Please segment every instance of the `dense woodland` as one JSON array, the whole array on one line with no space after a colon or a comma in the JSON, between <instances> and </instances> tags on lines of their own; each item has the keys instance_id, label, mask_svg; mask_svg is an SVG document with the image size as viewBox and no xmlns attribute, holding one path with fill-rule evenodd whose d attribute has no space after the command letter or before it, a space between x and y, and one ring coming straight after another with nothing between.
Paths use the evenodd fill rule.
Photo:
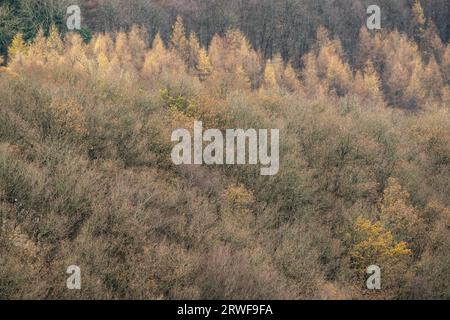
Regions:
<instances>
[{"instance_id":1,"label":"dense woodland","mask_svg":"<svg viewBox=\"0 0 450 320\"><path fill-rule=\"evenodd\" d=\"M417 18L423 19L413 11L414 0L342 0L338 1L320 0L133 0L1 0L2 7L0 11L0 50L4 54L15 32L24 32L26 41L34 37L42 23L46 31L54 22L62 32L65 27L65 16L67 5L77 3L82 7L83 31L87 38L91 32L107 32L130 29L134 25L141 25L145 27L151 40L159 32L166 45L170 38L172 26L179 15L183 18L187 34L194 31L203 46L208 46L215 34L224 35L227 30L235 28L241 30L252 46L268 59L279 52L285 61L291 59L296 66L301 65L301 56L309 51L315 42L317 28L322 25L340 39L347 55L352 56L357 50L359 29L365 24L367 16L366 9L369 5L379 5L382 9L382 30L387 31L397 30L412 37L417 33ZM430 40L437 34L445 44L450 40L450 5L448 0L420 0L426 20L424 24L426 37Z\"/></svg>"},{"instance_id":2,"label":"dense woodland","mask_svg":"<svg viewBox=\"0 0 450 320\"><path fill-rule=\"evenodd\" d=\"M81 1L86 17L79 33L64 30L64 2L47 0L1 1L0 40L4 63L0 70L0 298L14 298L277 299L319 298L324 299L449 299L450 295L450 60L448 1L378 1L382 9L382 31L368 31L365 27L365 1L232 0L228 1ZM172 130L192 127L195 120L202 120L205 128L280 128L280 171L273 177L260 176L258 165L174 166L170 159ZM382 291L368 291L365 285L367 265L380 265L382 272ZM83 288L79 291L66 290L66 267L74 264L81 267Z\"/></svg>"}]
</instances>

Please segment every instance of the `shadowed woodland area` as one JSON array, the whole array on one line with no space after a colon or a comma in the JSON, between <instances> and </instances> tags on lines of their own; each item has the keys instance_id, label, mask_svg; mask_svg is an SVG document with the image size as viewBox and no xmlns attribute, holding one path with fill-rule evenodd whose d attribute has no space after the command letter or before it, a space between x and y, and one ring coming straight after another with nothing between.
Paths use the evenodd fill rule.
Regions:
<instances>
[{"instance_id":1,"label":"shadowed woodland area","mask_svg":"<svg viewBox=\"0 0 450 320\"><path fill-rule=\"evenodd\" d=\"M65 30L66 1L0 1L0 47L5 65L0 68L0 298L93 299L133 298L138 299L414 299L450 299L450 58L448 1L372 1L382 8L382 31L368 31L365 27L367 1L292 1L288 0L174 1L81 1L84 28L76 33ZM276 176L261 177L258 165L197 166L174 166L171 161L171 132L177 128L191 128L195 120L203 122L205 128L280 128L280 170ZM382 269L382 291L367 291L365 284L367 266L377 264ZM65 285L68 265L81 266L82 291L68 291Z\"/></svg>"}]
</instances>

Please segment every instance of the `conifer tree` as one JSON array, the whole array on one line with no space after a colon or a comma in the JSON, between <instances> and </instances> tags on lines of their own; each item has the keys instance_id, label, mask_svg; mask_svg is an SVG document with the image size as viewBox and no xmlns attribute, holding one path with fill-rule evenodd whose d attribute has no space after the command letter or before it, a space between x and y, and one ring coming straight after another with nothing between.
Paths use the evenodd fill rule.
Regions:
<instances>
[{"instance_id":1,"label":"conifer tree","mask_svg":"<svg viewBox=\"0 0 450 320\"><path fill-rule=\"evenodd\" d=\"M83 40L79 34L77 33L69 33L66 35L65 42L65 46L66 56L73 62L76 60L80 61L83 60L87 59L86 56L86 46ZM103 52L104 51L94 51L94 54L97 55L101 52ZM105 53L106 56L106 51Z\"/></svg>"},{"instance_id":2,"label":"conifer tree","mask_svg":"<svg viewBox=\"0 0 450 320\"><path fill-rule=\"evenodd\" d=\"M441 62L444 49L444 46L439 36L438 31L434 23L430 21L425 31L422 43L420 43L420 47L426 62L429 62L430 58L433 57L439 62Z\"/></svg>"},{"instance_id":3,"label":"conifer tree","mask_svg":"<svg viewBox=\"0 0 450 320\"><path fill-rule=\"evenodd\" d=\"M58 30L55 25L52 25L50 29L48 38L47 39L47 49L58 54L63 52L63 43L60 37L59 31Z\"/></svg>"},{"instance_id":4,"label":"conifer tree","mask_svg":"<svg viewBox=\"0 0 450 320\"><path fill-rule=\"evenodd\" d=\"M373 46L373 40L367 28L365 27L360 27L357 49L354 55L354 67L358 70L363 70L366 63L374 49Z\"/></svg>"},{"instance_id":5,"label":"conifer tree","mask_svg":"<svg viewBox=\"0 0 450 320\"><path fill-rule=\"evenodd\" d=\"M421 103L432 102L440 102L444 87L444 82L439 66L436 61L433 55L429 60L429 61L424 70L422 77L420 81L424 92L424 101Z\"/></svg>"},{"instance_id":6,"label":"conifer tree","mask_svg":"<svg viewBox=\"0 0 450 320\"><path fill-rule=\"evenodd\" d=\"M188 46L188 54L187 58L186 63L190 69L195 69L196 66L200 64L199 57L200 59L200 44L199 40L197 36L194 32L191 32L189 37ZM206 55L206 52L202 53ZM209 59L208 62L209 64Z\"/></svg>"},{"instance_id":7,"label":"conifer tree","mask_svg":"<svg viewBox=\"0 0 450 320\"><path fill-rule=\"evenodd\" d=\"M94 38L92 42L93 46L93 52L97 55L101 52L105 54L108 59L112 58L112 54L114 50L114 43L109 33L105 33L107 34L100 34Z\"/></svg>"},{"instance_id":8,"label":"conifer tree","mask_svg":"<svg viewBox=\"0 0 450 320\"><path fill-rule=\"evenodd\" d=\"M354 82L353 83L352 92L360 97L365 101L371 101L377 104L382 104L384 99L383 98L383 94L381 86L381 81L375 68L371 60L368 60L363 72L357 71Z\"/></svg>"},{"instance_id":9,"label":"conifer tree","mask_svg":"<svg viewBox=\"0 0 450 320\"><path fill-rule=\"evenodd\" d=\"M251 89L251 82L247 74L244 69L240 64L236 69L234 79L230 79L231 83L232 83L232 87L243 91L247 91Z\"/></svg>"},{"instance_id":10,"label":"conifer tree","mask_svg":"<svg viewBox=\"0 0 450 320\"><path fill-rule=\"evenodd\" d=\"M108 74L110 66L110 63L107 57L104 52L99 52L97 56L98 70L100 77L106 77L107 73Z\"/></svg>"},{"instance_id":11,"label":"conifer tree","mask_svg":"<svg viewBox=\"0 0 450 320\"><path fill-rule=\"evenodd\" d=\"M426 20L425 15L423 9L419 0L415 0L415 1L412 7L412 19L414 36L417 42L417 43L421 44L423 40L425 34L426 28Z\"/></svg>"},{"instance_id":12,"label":"conifer tree","mask_svg":"<svg viewBox=\"0 0 450 320\"><path fill-rule=\"evenodd\" d=\"M19 32L14 37L8 50L8 56L10 61L12 61L17 54L21 54L26 53L27 49L27 47L24 41L23 34Z\"/></svg>"},{"instance_id":13,"label":"conifer tree","mask_svg":"<svg viewBox=\"0 0 450 320\"><path fill-rule=\"evenodd\" d=\"M282 78L283 76L285 67L284 66L284 62L281 55L282 54L276 53L273 57L271 61L272 64L275 72L276 79L279 84L282 82Z\"/></svg>"},{"instance_id":14,"label":"conifer tree","mask_svg":"<svg viewBox=\"0 0 450 320\"><path fill-rule=\"evenodd\" d=\"M147 33L145 29L141 27L134 25L131 29L128 35L128 45L130 50L134 65L137 70L141 69L143 65L147 46Z\"/></svg>"},{"instance_id":15,"label":"conifer tree","mask_svg":"<svg viewBox=\"0 0 450 320\"><path fill-rule=\"evenodd\" d=\"M442 72L447 85L450 85L450 44L448 44L445 49L442 58Z\"/></svg>"},{"instance_id":16,"label":"conifer tree","mask_svg":"<svg viewBox=\"0 0 450 320\"><path fill-rule=\"evenodd\" d=\"M277 79L276 74L275 67L271 60L268 60L265 67L264 74L264 85L266 89L273 89L278 88Z\"/></svg>"},{"instance_id":17,"label":"conifer tree","mask_svg":"<svg viewBox=\"0 0 450 320\"><path fill-rule=\"evenodd\" d=\"M304 64L305 66L302 73L302 77L304 82L304 86L307 97L312 98L321 98L325 96L325 89L322 82L319 78L317 72L317 60L314 52L309 52L303 59Z\"/></svg>"},{"instance_id":18,"label":"conifer tree","mask_svg":"<svg viewBox=\"0 0 450 320\"><path fill-rule=\"evenodd\" d=\"M215 70L220 70L224 68L223 63L223 58L225 54L224 41L219 35L215 34L212 39L208 50L209 54L210 61Z\"/></svg>"},{"instance_id":19,"label":"conifer tree","mask_svg":"<svg viewBox=\"0 0 450 320\"><path fill-rule=\"evenodd\" d=\"M289 62L286 67L283 73L283 83L286 88L287 89L292 92L298 91L301 87L300 82L297 77L296 73L290 62Z\"/></svg>"},{"instance_id":20,"label":"conifer tree","mask_svg":"<svg viewBox=\"0 0 450 320\"><path fill-rule=\"evenodd\" d=\"M316 53L318 53L321 48L324 47L329 46L331 41L330 40L329 32L328 31L325 27L321 26L317 29L316 36L316 41L315 45Z\"/></svg>"},{"instance_id":21,"label":"conifer tree","mask_svg":"<svg viewBox=\"0 0 450 320\"><path fill-rule=\"evenodd\" d=\"M418 107L418 103L423 97L423 92L420 81L423 71L423 66L422 59L417 44L409 40L406 36L394 31L389 34L383 42L383 54L384 60L383 79L383 83L385 90L386 98L391 105L408 108L414 108Z\"/></svg>"},{"instance_id":22,"label":"conifer tree","mask_svg":"<svg viewBox=\"0 0 450 320\"><path fill-rule=\"evenodd\" d=\"M317 58L316 62L317 72L319 79L325 82L325 86L329 92L341 96L346 95L351 86L352 76L350 66L346 63L341 43L339 40L331 40L327 31L324 27L320 27L317 32L317 41L313 51Z\"/></svg>"},{"instance_id":23,"label":"conifer tree","mask_svg":"<svg viewBox=\"0 0 450 320\"><path fill-rule=\"evenodd\" d=\"M41 28L40 28L34 40L30 46L29 55L32 59L39 63L39 62L43 63L47 56L47 41L44 35L43 29Z\"/></svg>"},{"instance_id":24,"label":"conifer tree","mask_svg":"<svg viewBox=\"0 0 450 320\"><path fill-rule=\"evenodd\" d=\"M211 74L212 70L212 66L209 59L208 55L206 51L202 46L199 50L198 55L198 61L197 68L201 80L204 80Z\"/></svg>"},{"instance_id":25,"label":"conifer tree","mask_svg":"<svg viewBox=\"0 0 450 320\"><path fill-rule=\"evenodd\" d=\"M162 56L166 54L166 49L161 37L159 33L157 33L152 43L152 50L156 52L158 56Z\"/></svg>"},{"instance_id":26,"label":"conifer tree","mask_svg":"<svg viewBox=\"0 0 450 320\"><path fill-rule=\"evenodd\" d=\"M158 32L155 38L152 45L152 49L148 51L145 56L145 60L144 65L141 72L145 78L156 79L163 73L167 75L176 76L180 76L186 72L185 64L184 63L176 52L167 50Z\"/></svg>"},{"instance_id":27,"label":"conifer tree","mask_svg":"<svg viewBox=\"0 0 450 320\"><path fill-rule=\"evenodd\" d=\"M143 67L142 72L144 76L148 77L161 72L161 68L160 66L165 60L166 55L167 57L167 52L159 33L155 37L153 41L151 50L146 53Z\"/></svg>"},{"instance_id":28,"label":"conifer tree","mask_svg":"<svg viewBox=\"0 0 450 320\"><path fill-rule=\"evenodd\" d=\"M230 51L235 51L240 50L242 42L242 39L245 38L241 31L237 29L231 29L226 32L225 36L225 40L227 48Z\"/></svg>"},{"instance_id":29,"label":"conifer tree","mask_svg":"<svg viewBox=\"0 0 450 320\"><path fill-rule=\"evenodd\" d=\"M354 65L355 69L363 71L369 59L373 64L374 68L379 72L381 72L383 59L382 42L381 33L370 34L366 27L361 27L359 34L358 45L355 53L354 54Z\"/></svg>"},{"instance_id":30,"label":"conifer tree","mask_svg":"<svg viewBox=\"0 0 450 320\"><path fill-rule=\"evenodd\" d=\"M339 53L341 49L333 42L321 48L317 59L318 73L319 77L325 81L329 92L335 93L340 96L344 96L348 91L351 85L352 79L351 71L349 65L345 62L343 60Z\"/></svg>"},{"instance_id":31,"label":"conifer tree","mask_svg":"<svg viewBox=\"0 0 450 320\"><path fill-rule=\"evenodd\" d=\"M423 107L422 103L425 101L426 93L422 83L424 72L424 67L419 57L414 63L412 67L410 76L408 80L407 85L403 93L402 102L404 105L410 108L416 108Z\"/></svg>"},{"instance_id":32,"label":"conifer tree","mask_svg":"<svg viewBox=\"0 0 450 320\"><path fill-rule=\"evenodd\" d=\"M172 28L172 35L170 40L170 44L169 49L174 50L179 54L181 58L185 60L187 59L189 47L188 46L188 41L186 38L186 34L182 18L178 16L175 23Z\"/></svg>"},{"instance_id":33,"label":"conifer tree","mask_svg":"<svg viewBox=\"0 0 450 320\"><path fill-rule=\"evenodd\" d=\"M128 40L127 33L121 31L116 34L114 50L113 58L110 61L117 60L118 64L122 66L125 69L129 69L133 68L133 59Z\"/></svg>"}]
</instances>

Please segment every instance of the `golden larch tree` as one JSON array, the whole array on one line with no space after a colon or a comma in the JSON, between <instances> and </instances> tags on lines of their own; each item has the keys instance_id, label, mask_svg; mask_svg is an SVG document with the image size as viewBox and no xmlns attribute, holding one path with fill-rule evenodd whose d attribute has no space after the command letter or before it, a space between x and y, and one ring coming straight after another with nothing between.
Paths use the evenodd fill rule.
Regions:
<instances>
[{"instance_id":1,"label":"golden larch tree","mask_svg":"<svg viewBox=\"0 0 450 320\"><path fill-rule=\"evenodd\" d=\"M417 42L420 44L423 40L425 34L426 28L426 18L422 7L419 0L415 0L415 1L412 7L412 20L414 36Z\"/></svg>"},{"instance_id":2,"label":"golden larch tree","mask_svg":"<svg viewBox=\"0 0 450 320\"><path fill-rule=\"evenodd\" d=\"M148 34L145 28L134 25L131 29L128 35L128 45L131 52L132 60L133 58L133 63L136 69L139 70L142 68L144 61L146 50L148 46L147 41Z\"/></svg>"},{"instance_id":3,"label":"golden larch tree","mask_svg":"<svg viewBox=\"0 0 450 320\"><path fill-rule=\"evenodd\" d=\"M18 32L15 36L14 36L10 46L9 45L8 52L8 56L10 61L14 60L15 56L19 54L23 54L27 52L27 47L24 40L23 33Z\"/></svg>"},{"instance_id":4,"label":"golden larch tree","mask_svg":"<svg viewBox=\"0 0 450 320\"><path fill-rule=\"evenodd\" d=\"M211 74L212 70L212 66L209 59L208 55L206 51L202 46L199 50L198 55L198 59L197 70L199 74L201 80L204 80Z\"/></svg>"},{"instance_id":5,"label":"golden larch tree","mask_svg":"<svg viewBox=\"0 0 450 320\"><path fill-rule=\"evenodd\" d=\"M288 62L284 70L282 80L283 78L283 84L286 89L292 92L293 92L297 91L301 89L301 85L299 80L298 79L295 71L290 62Z\"/></svg>"},{"instance_id":6,"label":"golden larch tree","mask_svg":"<svg viewBox=\"0 0 450 320\"><path fill-rule=\"evenodd\" d=\"M265 67L264 72L264 85L265 89L277 89L278 87L277 79L276 74L275 67L271 60L268 60Z\"/></svg>"},{"instance_id":7,"label":"golden larch tree","mask_svg":"<svg viewBox=\"0 0 450 320\"><path fill-rule=\"evenodd\" d=\"M49 31L49 35L47 39L47 47L48 51L53 53L60 54L63 52L64 47L58 30L56 26L52 25Z\"/></svg>"},{"instance_id":8,"label":"golden larch tree","mask_svg":"<svg viewBox=\"0 0 450 320\"><path fill-rule=\"evenodd\" d=\"M97 55L101 52L105 54L108 59L112 58L112 54L114 50L114 42L112 38L109 33L105 34L100 34L96 36L95 37L93 41L91 42L93 46L93 52Z\"/></svg>"},{"instance_id":9,"label":"golden larch tree","mask_svg":"<svg viewBox=\"0 0 450 320\"><path fill-rule=\"evenodd\" d=\"M363 72L358 70L355 76L352 88L352 93L357 95L365 101L371 101L377 104L382 104L384 99L381 85L381 81L375 68L371 60L368 60L365 67Z\"/></svg>"},{"instance_id":10,"label":"golden larch tree","mask_svg":"<svg viewBox=\"0 0 450 320\"><path fill-rule=\"evenodd\" d=\"M199 57L200 59L200 42L197 36L194 32L191 32L189 36L188 45L188 53L186 63L189 68L189 69L193 70L196 66L200 64Z\"/></svg>"},{"instance_id":11,"label":"golden larch tree","mask_svg":"<svg viewBox=\"0 0 450 320\"><path fill-rule=\"evenodd\" d=\"M174 50L179 54L182 59L186 60L188 55L189 48L188 41L186 37L186 34L182 18L178 16L175 23L172 28L172 34L171 36L169 48L172 50Z\"/></svg>"}]
</instances>

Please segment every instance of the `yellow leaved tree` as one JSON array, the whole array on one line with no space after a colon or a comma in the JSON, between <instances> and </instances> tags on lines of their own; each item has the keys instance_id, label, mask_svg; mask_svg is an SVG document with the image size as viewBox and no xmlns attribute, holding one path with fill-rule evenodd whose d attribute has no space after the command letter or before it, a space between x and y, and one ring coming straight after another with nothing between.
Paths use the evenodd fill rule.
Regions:
<instances>
[{"instance_id":1,"label":"yellow leaved tree","mask_svg":"<svg viewBox=\"0 0 450 320\"><path fill-rule=\"evenodd\" d=\"M289 62L284 69L282 79L284 87L288 90L292 92L293 92L297 91L301 89L301 85L299 79L298 81L297 75L291 63Z\"/></svg>"},{"instance_id":2,"label":"yellow leaved tree","mask_svg":"<svg viewBox=\"0 0 450 320\"><path fill-rule=\"evenodd\" d=\"M204 80L211 74L212 70L212 66L209 59L208 55L206 51L202 46L198 51L198 58L197 69L199 73L200 80Z\"/></svg>"},{"instance_id":3,"label":"yellow leaved tree","mask_svg":"<svg viewBox=\"0 0 450 320\"><path fill-rule=\"evenodd\" d=\"M131 52L132 59L134 66L136 70L140 70L142 67L144 62L145 56L146 51L148 46L147 41L148 34L145 28L134 25L128 34L128 45Z\"/></svg>"},{"instance_id":4,"label":"yellow leaved tree","mask_svg":"<svg viewBox=\"0 0 450 320\"><path fill-rule=\"evenodd\" d=\"M371 101L377 104L383 104L384 100L383 95L381 84L381 81L375 68L371 60L368 60L363 72L357 71L352 87L352 93L357 95L364 101Z\"/></svg>"},{"instance_id":5,"label":"yellow leaved tree","mask_svg":"<svg viewBox=\"0 0 450 320\"><path fill-rule=\"evenodd\" d=\"M15 57L19 54L23 54L27 52L27 47L24 40L23 34L19 32L14 37L8 50L8 53L9 61L13 61Z\"/></svg>"},{"instance_id":6,"label":"yellow leaved tree","mask_svg":"<svg viewBox=\"0 0 450 320\"><path fill-rule=\"evenodd\" d=\"M353 225L352 238L352 246L350 250L350 259L352 268L357 271L357 278L359 283L365 283L361 281L366 275L366 268L372 265L378 265L381 269L383 282L382 283L383 289L393 289L401 285L401 281L402 277L407 270L412 252L408 247L407 243L402 241L396 242L391 232L384 227L380 222L373 223L365 218L358 217Z\"/></svg>"},{"instance_id":7,"label":"yellow leaved tree","mask_svg":"<svg viewBox=\"0 0 450 320\"><path fill-rule=\"evenodd\" d=\"M276 74L275 67L274 63L270 60L268 60L265 67L264 72L264 88L268 90L271 90L278 89L278 86Z\"/></svg>"},{"instance_id":8,"label":"yellow leaved tree","mask_svg":"<svg viewBox=\"0 0 450 320\"><path fill-rule=\"evenodd\" d=\"M188 48L187 52L186 63L189 68L189 69L194 70L200 63L199 58L200 60L200 42L197 36L194 32L191 32L189 37L188 44ZM206 53L205 51L201 54Z\"/></svg>"},{"instance_id":9,"label":"yellow leaved tree","mask_svg":"<svg viewBox=\"0 0 450 320\"><path fill-rule=\"evenodd\" d=\"M178 16L175 23L172 28L172 35L170 41L169 48L176 51L182 59L186 61L188 57L189 53L189 44L186 35L185 29L183 23L183 19L179 16Z\"/></svg>"},{"instance_id":10,"label":"yellow leaved tree","mask_svg":"<svg viewBox=\"0 0 450 320\"><path fill-rule=\"evenodd\" d=\"M63 43L60 36L59 32L56 26L52 25L49 31L49 34L47 38L47 48L48 52L54 55L58 55L63 53L64 47Z\"/></svg>"}]
</instances>

